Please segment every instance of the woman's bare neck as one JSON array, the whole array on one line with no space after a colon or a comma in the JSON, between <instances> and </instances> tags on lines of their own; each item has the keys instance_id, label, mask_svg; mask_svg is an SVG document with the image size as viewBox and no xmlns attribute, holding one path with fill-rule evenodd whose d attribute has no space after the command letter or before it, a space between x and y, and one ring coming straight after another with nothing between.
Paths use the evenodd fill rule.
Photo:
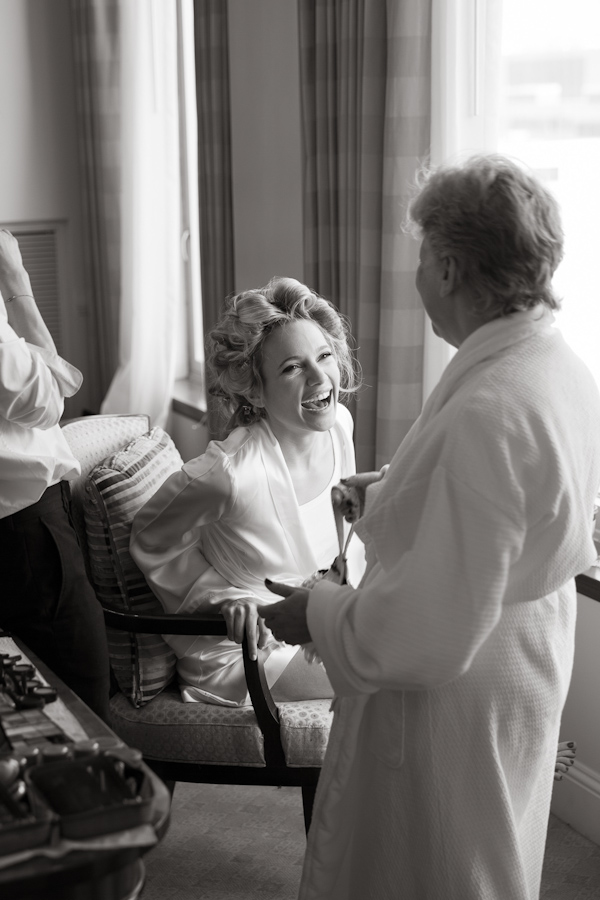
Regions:
<instances>
[{"instance_id":1,"label":"woman's bare neck","mask_svg":"<svg viewBox=\"0 0 600 900\"><path fill-rule=\"evenodd\" d=\"M298 502L301 505L315 498L327 487L333 474L334 462L333 445L329 431L310 433L296 437L286 436L280 437L276 434L292 481Z\"/></svg>"}]
</instances>

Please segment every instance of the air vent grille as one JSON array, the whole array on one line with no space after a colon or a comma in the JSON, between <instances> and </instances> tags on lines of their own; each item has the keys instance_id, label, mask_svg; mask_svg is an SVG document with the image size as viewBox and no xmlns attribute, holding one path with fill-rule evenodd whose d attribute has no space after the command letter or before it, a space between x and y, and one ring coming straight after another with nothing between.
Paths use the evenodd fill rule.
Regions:
<instances>
[{"instance_id":1,"label":"air vent grille","mask_svg":"<svg viewBox=\"0 0 600 900\"><path fill-rule=\"evenodd\" d=\"M58 251L57 227L52 225L36 226L14 226L6 225L18 241L24 265L30 277L33 293L40 311L56 345L58 353L62 355L63 347L61 328L60 293Z\"/></svg>"}]
</instances>

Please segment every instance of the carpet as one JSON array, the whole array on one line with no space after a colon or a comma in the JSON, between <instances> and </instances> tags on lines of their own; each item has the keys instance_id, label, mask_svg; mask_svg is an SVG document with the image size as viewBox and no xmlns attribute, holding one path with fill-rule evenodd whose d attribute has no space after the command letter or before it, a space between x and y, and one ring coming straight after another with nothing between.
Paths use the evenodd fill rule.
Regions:
<instances>
[{"instance_id":1,"label":"carpet","mask_svg":"<svg viewBox=\"0 0 600 900\"><path fill-rule=\"evenodd\" d=\"M291 900L296 900L305 845L305 839L300 788L191 784L178 783L174 794L170 827L162 842L145 857L146 879L140 900ZM552 815L549 826L540 900L600 900L600 848Z\"/></svg>"}]
</instances>

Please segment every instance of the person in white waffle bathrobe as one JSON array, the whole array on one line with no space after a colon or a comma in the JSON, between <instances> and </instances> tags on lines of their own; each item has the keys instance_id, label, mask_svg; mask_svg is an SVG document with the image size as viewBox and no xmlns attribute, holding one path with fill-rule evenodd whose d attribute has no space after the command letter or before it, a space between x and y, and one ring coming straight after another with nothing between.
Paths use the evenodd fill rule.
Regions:
<instances>
[{"instance_id":1,"label":"person in white waffle bathrobe","mask_svg":"<svg viewBox=\"0 0 600 900\"><path fill-rule=\"evenodd\" d=\"M591 375L554 326L551 278L562 256L562 233L557 206L543 186L513 163L493 155L427 173L409 215L423 238L416 284L435 331L458 349L380 483L368 486L363 514L356 527L367 546L367 570L358 590L321 582L310 591L273 584L271 589L287 598L262 611L276 638L299 643L313 639L335 691L333 727L316 799L299 896L304 900L538 900L560 720L572 669L576 607L575 577L597 557L592 538L593 504L600 481L600 397ZM366 497L357 477L347 481L359 501Z\"/></svg>"}]
</instances>

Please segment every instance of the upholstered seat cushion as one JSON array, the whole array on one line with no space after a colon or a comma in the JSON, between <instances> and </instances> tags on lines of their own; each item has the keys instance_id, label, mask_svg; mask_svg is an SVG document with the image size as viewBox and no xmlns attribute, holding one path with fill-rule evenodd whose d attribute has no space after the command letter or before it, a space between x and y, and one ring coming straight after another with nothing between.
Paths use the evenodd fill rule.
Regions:
<instances>
[{"instance_id":1,"label":"upholstered seat cushion","mask_svg":"<svg viewBox=\"0 0 600 900\"><path fill-rule=\"evenodd\" d=\"M155 428L140 436L93 468L88 477L83 502L91 579L98 598L104 607L115 611L142 614L165 612L129 553L131 526L134 516L169 476L181 468L182 460L169 435L160 428ZM136 634L107 629L111 665L120 689L131 704L141 706L160 693L175 676L176 656L160 635Z\"/></svg>"},{"instance_id":2,"label":"upholstered seat cushion","mask_svg":"<svg viewBox=\"0 0 600 900\"><path fill-rule=\"evenodd\" d=\"M291 702L278 704L281 732L281 740L287 764L293 767L322 766L333 716L330 699Z\"/></svg>"},{"instance_id":3,"label":"upholstered seat cushion","mask_svg":"<svg viewBox=\"0 0 600 900\"><path fill-rule=\"evenodd\" d=\"M263 739L252 707L230 708L200 702L192 703L183 702L178 687L170 684L163 692L141 708L133 708L120 693L111 699L111 723L113 728L125 742L141 750L145 758L202 764L264 766ZM322 765L332 717L329 699L279 704L282 743L288 765L296 767Z\"/></svg>"}]
</instances>

